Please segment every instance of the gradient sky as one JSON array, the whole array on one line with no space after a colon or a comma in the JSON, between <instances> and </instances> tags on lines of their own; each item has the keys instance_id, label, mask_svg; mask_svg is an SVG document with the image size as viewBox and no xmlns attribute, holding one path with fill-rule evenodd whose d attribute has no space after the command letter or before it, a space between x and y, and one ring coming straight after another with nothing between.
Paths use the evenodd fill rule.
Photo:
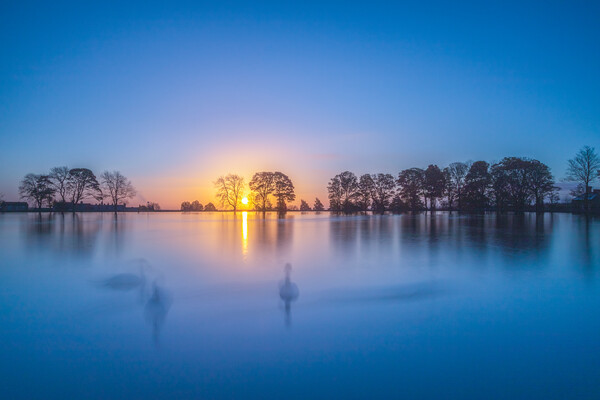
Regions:
<instances>
[{"instance_id":1,"label":"gradient sky","mask_svg":"<svg viewBox=\"0 0 600 400\"><path fill-rule=\"evenodd\" d=\"M0 189L6 200L16 200L19 180L28 172L45 173L53 166L88 167L98 174L106 169L119 170L131 179L141 195L132 202L157 201L165 208L178 208L182 200L214 201L212 181L221 174L236 172L249 179L256 170L280 170L293 178L298 196L312 202L317 195L326 203L326 185L330 177L343 170L397 173L404 168L479 159L495 162L505 156L531 156L548 164L557 178L564 178L566 162L582 145L600 146L600 2L594 2L466 2L408 2L401 4L366 2L278 2L255 4L248 2L181 3L49 2L3 1L0 7Z\"/></svg>"}]
</instances>

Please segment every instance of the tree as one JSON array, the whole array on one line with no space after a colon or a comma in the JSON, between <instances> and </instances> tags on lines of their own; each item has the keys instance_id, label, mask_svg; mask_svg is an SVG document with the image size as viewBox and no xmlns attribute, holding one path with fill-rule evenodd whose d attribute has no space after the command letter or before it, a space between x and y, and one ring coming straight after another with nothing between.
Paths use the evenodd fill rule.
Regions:
<instances>
[{"instance_id":1,"label":"tree","mask_svg":"<svg viewBox=\"0 0 600 400\"><path fill-rule=\"evenodd\" d=\"M444 174L437 165L429 165L427 169L424 172L424 194L426 199L429 198L429 208L433 211L436 207L437 199L443 195L446 184L445 176Z\"/></svg>"},{"instance_id":2,"label":"tree","mask_svg":"<svg viewBox=\"0 0 600 400\"><path fill-rule=\"evenodd\" d=\"M315 198L315 200L313 208L314 211L319 211L317 212L323 211L325 210L324 206L321 201L317 198Z\"/></svg>"},{"instance_id":3,"label":"tree","mask_svg":"<svg viewBox=\"0 0 600 400\"><path fill-rule=\"evenodd\" d=\"M59 197L61 202L65 203L68 196L69 181L70 175L70 171L68 167L65 166L61 167L55 167L50 170L49 178L52 186L55 190Z\"/></svg>"},{"instance_id":4,"label":"tree","mask_svg":"<svg viewBox=\"0 0 600 400\"><path fill-rule=\"evenodd\" d=\"M277 211L283 212L287 210L286 202L295 200L296 196L294 192L294 187L292 182L287 175L280 172L276 172L273 174L274 178L275 188L273 194L277 201Z\"/></svg>"},{"instance_id":5,"label":"tree","mask_svg":"<svg viewBox=\"0 0 600 400\"><path fill-rule=\"evenodd\" d=\"M423 209L423 202L420 200L423 193L424 185L424 171L419 168L410 168L400 172L397 181L400 188L399 193L404 203L407 203L408 207L413 211L417 211Z\"/></svg>"},{"instance_id":6,"label":"tree","mask_svg":"<svg viewBox=\"0 0 600 400\"><path fill-rule=\"evenodd\" d=\"M394 195L396 183L393 176L390 174L379 173L372 176L373 184L372 197L373 203L372 207L374 211L383 214L388 207Z\"/></svg>"},{"instance_id":7,"label":"tree","mask_svg":"<svg viewBox=\"0 0 600 400\"><path fill-rule=\"evenodd\" d=\"M451 209L453 205L450 197L456 196L459 212L462 208L463 192L464 190L465 178L470 167L470 163L459 162L455 162L450 164L447 168L448 174L447 179L447 190L452 193L449 197L449 205Z\"/></svg>"},{"instance_id":8,"label":"tree","mask_svg":"<svg viewBox=\"0 0 600 400\"><path fill-rule=\"evenodd\" d=\"M328 185L330 208L333 211L343 211L347 213L352 211L355 207L353 203L357 195L358 189L358 180L355 174L349 171L345 171L333 177Z\"/></svg>"},{"instance_id":9,"label":"tree","mask_svg":"<svg viewBox=\"0 0 600 400\"><path fill-rule=\"evenodd\" d=\"M530 177L531 181L531 189L534 200L535 200L536 212L543 211L544 204L544 200L547 196L551 203L555 200L552 195L556 192L557 188L549 167L543 163L537 160L531 160L532 164L532 172ZM558 197L557 193L555 197Z\"/></svg>"},{"instance_id":10,"label":"tree","mask_svg":"<svg viewBox=\"0 0 600 400\"><path fill-rule=\"evenodd\" d=\"M44 202L47 202L48 206L51 206L52 198L55 192L55 190L49 178L49 176L45 175L27 174L21 182L19 188L19 193L21 198L26 199L33 202L38 209L42 208Z\"/></svg>"},{"instance_id":11,"label":"tree","mask_svg":"<svg viewBox=\"0 0 600 400\"><path fill-rule=\"evenodd\" d=\"M254 173L251 181L249 183L250 190L252 191L252 201L256 209L265 212L269 201L268 197L275 191L275 174L272 172L263 172Z\"/></svg>"},{"instance_id":12,"label":"tree","mask_svg":"<svg viewBox=\"0 0 600 400\"><path fill-rule=\"evenodd\" d=\"M301 200L300 211L311 211L311 209L309 205L305 200Z\"/></svg>"},{"instance_id":13,"label":"tree","mask_svg":"<svg viewBox=\"0 0 600 400\"><path fill-rule=\"evenodd\" d=\"M553 189L554 185L554 181L549 169L546 165L538 161L525 158L515 157L507 157L491 167L492 185L493 190L492 193L498 210L500 211L508 207L520 212L524 211L526 206L530 205L532 200L535 200L537 212L543 210L544 199Z\"/></svg>"},{"instance_id":14,"label":"tree","mask_svg":"<svg viewBox=\"0 0 600 400\"><path fill-rule=\"evenodd\" d=\"M390 205L390 210L395 213L399 213L405 210L406 209L406 205L403 201L400 194L396 192L396 194L393 198Z\"/></svg>"},{"instance_id":15,"label":"tree","mask_svg":"<svg viewBox=\"0 0 600 400\"><path fill-rule=\"evenodd\" d=\"M180 210L183 211L191 211L192 207L190 202L186 201L185 201L181 203L181 207Z\"/></svg>"},{"instance_id":16,"label":"tree","mask_svg":"<svg viewBox=\"0 0 600 400\"><path fill-rule=\"evenodd\" d=\"M465 179L464 193L465 197L465 203L470 210L476 210L481 211L485 209L489 203L489 191L492 180L489 170L489 164L484 161L477 161L471 165Z\"/></svg>"},{"instance_id":17,"label":"tree","mask_svg":"<svg viewBox=\"0 0 600 400\"><path fill-rule=\"evenodd\" d=\"M204 211L210 211L208 212L217 211L216 208L212 202L210 202L204 207Z\"/></svg>"},{"instance_id":18,"label":"tree","mask_svg":"<svg viewBox=\"0 0 600 400\"><path fill-rule=\"evenodd\" d=\"M201 211L203 210L203 206L198 200L194 200L190 205L191 211Z\"/></svg>"},{"instance_id":19,"label":"tree","mask_svg":"<svg viewBox=\"0 0 600 400\"><path fill-rule=\"evenodd\" d=\"M360 211L366 212L370 208L371 204L372 195L374 190L374 183L373 179L370 174L364 174L359 178L357 191L356 192L356 205Z\"/></svg>"},{"instance_id":20,"label":"tree","mask_svg":"<svg viewBox=\"0 0 600 400\"><path fill-rule=\"evenodd\" d=\"M101 187L105 196L108 198L113 205L116 212L118 204L126 204L127 200L135 197L136 191L131 182L118 171L108 172L110 171L104 171L101 175Z\"/></svg>"},{"instance_id":21,"label":"tree","mask_svg":"<svg viewBox=\"0 0 600 400\"><path fill-rule=\"evenodd\" d=\"M590 185L598 176L600 168L600 158L596 153L594 148L585 145L576 155L574 158L568 161L567 178L569 180L583 185L585 192L583 198L584 210L587 214L589 210L588 203L588 189Z\"/></svg>"},{"instance_id":22,"label":"tree","mask_svg":"<svg viewBox=\"0 0 600 400\"><path fill-rule=\"evenodd\" d=\"M222 207L232 207L234 212L236 212L238 206L243 196L244 186L244 178L234 174L227 174L229 175L219 177L214 183L217 192L216 194Z\"/></svg>"},{"instance_id":23,"label":"tree","mask_svg":"<svg viewBox=\"0 0 600 400\"><path fill-rule=\"evenodd\" d=\"M96 177L91 170L84 168L76 168L69 171L69 177L67 185L68 190L71 195L71 202L75 205L86 198L91 197L98 201L102 199L102 193Z\"/></svg>"},{"instance_id":24,"label":"tree","mask_svg":"<svg viewBox=\"0 0 600 400\"><path fill-rule=\"evenodd\" d=\"M159 204L154 202L147 202L147 204L145 205L139 205L138 207L138 211L143 212L147 212L160 211L160 209L161 209Z\"/></svg>"}]
</instances>

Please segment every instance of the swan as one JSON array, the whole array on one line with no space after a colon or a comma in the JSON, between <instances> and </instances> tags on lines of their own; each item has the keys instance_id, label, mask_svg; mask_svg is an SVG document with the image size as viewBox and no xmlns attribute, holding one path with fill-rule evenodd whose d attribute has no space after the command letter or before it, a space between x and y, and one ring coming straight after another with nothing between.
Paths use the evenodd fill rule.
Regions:
<instances>
[{"instance_id":1,"label":"swan","mask_svg":"<svg viewBox=\"0 0 600 400\"><path fill-rule=\"evenodd\" d=\"M291 268L291 264L286 262L285 269L285 277L284 281L280 284L279 293L281 299L286 303L286 307L290 301L294 301L298 298L299 294L299 290L297 285L290 280Z\"/></svg>"},{"instance_id":2,"label":"swan","mask_svg":"<svg viewBox=\"0 0 600 400\"><path fill-rule=\"evenodd\" d=\"M290 280L291 268L291 264L287 262L284 269L285 271L285 277L284 281L280 284L279 291L280 298L284 301L285 311L285 321L288 328L291 324L291 302L296 300L299 295L299 290L297 285Z\"/></svg>"}]
</instances>

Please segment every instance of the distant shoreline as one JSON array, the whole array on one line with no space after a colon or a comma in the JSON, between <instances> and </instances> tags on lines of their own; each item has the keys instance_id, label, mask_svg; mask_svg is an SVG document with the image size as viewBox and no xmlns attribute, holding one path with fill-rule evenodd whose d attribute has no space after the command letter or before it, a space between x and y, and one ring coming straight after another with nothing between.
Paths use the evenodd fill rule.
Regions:
<instances>
[{"instance_id":1,"label":"distant shoreline","mask_svg":"<svg viewBox=\"0 0 600 400\"><path fill-rule=\"evenodd\" d=\"M239 210L235 211L231 210L199 211L166 210L148 211L136 211L132 210L110 211L70 211L40 210L30 209L22 211L0 211L0 214L53 214L89 214L94 213L113 214L134 213L138 214L181 213L197 214L212 213L241 213L245 212L259 214L257 213L279 214L277 210L263 212L258 210ZM500 212L496 210L487 210L480 212L467 212L463 211L439 209L435 210L408 211L397 213L386 211L385 215L423 214L443 212L464 215L505 214L517 214L534 213L543 215L552 213L583 214L582 212L574 212L569 209L558 209L551 211L537 212L534 210L528 210L521 212L510 211ZM346 213L330 210L314 211L316 210L288 210L281 214L292 213L328 213L336 215L383 215L380 213L373 211ZM595 213L590 214L595 215Z\"/></svg>"}]
</instances>

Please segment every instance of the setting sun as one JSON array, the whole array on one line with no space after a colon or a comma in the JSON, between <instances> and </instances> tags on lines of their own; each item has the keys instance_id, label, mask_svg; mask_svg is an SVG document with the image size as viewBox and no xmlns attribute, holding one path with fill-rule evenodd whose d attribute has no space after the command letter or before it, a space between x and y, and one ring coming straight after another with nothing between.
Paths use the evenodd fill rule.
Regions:
<instances>
[{"instance_id":1,"label":"setting sun","mask_svg":"<svg viewBox=\"0 0 600 400\"><path fill-rule=\"evenodd\" d=\"M243 197L241 201L243 203L241 204L247 205L248 203L248 199L247 197Z\"/></svg>"}]
</instances>

